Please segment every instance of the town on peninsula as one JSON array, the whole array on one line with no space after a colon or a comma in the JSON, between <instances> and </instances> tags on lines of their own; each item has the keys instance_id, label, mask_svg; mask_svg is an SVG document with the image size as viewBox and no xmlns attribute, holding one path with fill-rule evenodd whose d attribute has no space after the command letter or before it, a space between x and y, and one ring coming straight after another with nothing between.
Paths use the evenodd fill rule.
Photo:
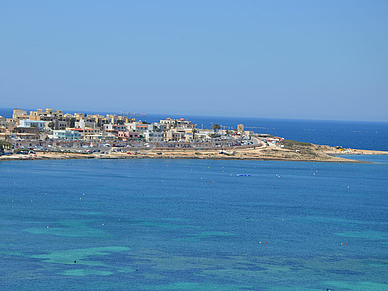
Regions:
<instances>
[{"instance_id":1,"label":"town on peninsula","mask_svg":"<svg viewBox=\"0 0 388 291\"><path fill-rule=\"evenodd\" d=\"M110 159L139 158L213 159L279 160L330 162L358 162L337 155L356 154L387 154L387 152L365 150L345 149L339 146L333 147L289 140L264 133L256 133L252 131L244 130L244 124L238 124L235 129L224 129L220 124L214 124L211 128L201 129L195 124L183 118L177 119L166 118L154 123L138 120L133 116L121 114L105 114L65 113L61 110L55 110L49 108L28 112L21 109L14 109L12 118L7 118L0 116L0 160L41 159L70 159L93 158Z\"/></svg>"}]
</instances>

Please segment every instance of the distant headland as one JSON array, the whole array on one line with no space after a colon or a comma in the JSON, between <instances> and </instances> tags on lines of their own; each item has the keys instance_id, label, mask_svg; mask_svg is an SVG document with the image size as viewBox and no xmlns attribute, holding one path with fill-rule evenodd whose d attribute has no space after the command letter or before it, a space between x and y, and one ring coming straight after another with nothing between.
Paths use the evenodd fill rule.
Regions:
<instances>
[{"instance_id":1,"label":"distant headland","mask_svg":"<svg viewBox=\"0 0 388 291\"><path fill-rule=\"evenodd\" d=\"M136 114L105 114L65 113L61 110L55 110L48 108L28 112L21 109L13 109L12 118L0 117L0 159L57 159L80 158L121 158L218 159L263 160L280 160L328 162L356 162L335 155L354 154L386 154L388 152L347 149L340 147L332 147L294 141L264 133L257 133L244 129L244 124L239 124L233 129L225 129L222 125L214 124L209 128L199 128L191 121L184 118L171 118L167 117L157 122L149 123L145 121L136 121Z\"/></svg>"}]
</instances>

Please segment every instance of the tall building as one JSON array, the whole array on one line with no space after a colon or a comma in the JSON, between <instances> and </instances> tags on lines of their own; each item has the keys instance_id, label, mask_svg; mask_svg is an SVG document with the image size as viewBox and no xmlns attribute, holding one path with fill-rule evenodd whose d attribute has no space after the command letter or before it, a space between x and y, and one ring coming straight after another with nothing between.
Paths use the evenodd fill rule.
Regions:
<instances>
[{"instance_id":1,"label":"tall building","mask_svg":"<svg viewBox=\"0 0 388 291\"><path fill-rule=\"evenodd\" d=\"M238 126L237 124L237 131L241 133L242 135L244 132L244 125L243 124L239 124Z\"/></svg>"},{"instance_id":2,"label":"tall building","mask_svg":"<svg viewBox=\"0 0 388 291\"><path fill-rule=\"evenodd\" d=\"M13 111L13 114L12 118L15 119L23 118L27 118L27 111L15 108Z\"/></svg>"}]
</instances>

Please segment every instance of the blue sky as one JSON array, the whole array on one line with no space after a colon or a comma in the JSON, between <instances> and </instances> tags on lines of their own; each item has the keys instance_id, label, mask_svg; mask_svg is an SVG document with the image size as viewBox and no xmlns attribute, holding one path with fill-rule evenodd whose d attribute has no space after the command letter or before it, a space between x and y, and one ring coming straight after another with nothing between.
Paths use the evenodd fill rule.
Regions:
<instances>
[{"instance_id":1,"label":"blue sky","mask_svg":"<svg viewBox=\"0 0 388 291\"><path fill-rule=\"evenodd\" d=\"M388 121L388 1L167 1L3 1L0 5L0 107L45 108L81 110L123 111L152 113L291 118Z\"/></svg>"}]
</instances>

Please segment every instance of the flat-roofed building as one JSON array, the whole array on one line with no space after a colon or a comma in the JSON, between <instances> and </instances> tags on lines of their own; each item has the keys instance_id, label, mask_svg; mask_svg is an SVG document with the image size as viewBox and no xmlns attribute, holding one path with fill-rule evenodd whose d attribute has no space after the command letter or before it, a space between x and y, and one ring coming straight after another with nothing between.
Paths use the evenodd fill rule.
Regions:
<instances>
[{"instance_id":1,"label":"flat-roofed building","mask_svg":"<svg viewBox=\"0 0 388 291\"><path fill-rule=\"evenodd\" d=\"M6 127L7 126L7 122L5 117L0 116L0 126L2 126Z\"/></svg>"},{"instance_id":2,"label":"flat-roofed building","mask_svg":"<svg viewBox=\"0 0 388 291\"><path fill-rule=\"evenodd\" d=\"M156 142L160 142L164 140L165 133L164 132L150 131L145 131L143 134L146 141Z\"/></svg>"},{"instance_id":3,"label":"flat-roofed building","mask_svg":"<svg viewBox=\"0 0 388 291\"><path fill-rule=\"evenodd\" d=\"M123 139L124 140L134 140L139 138L139 133L135 132L128 131L122 132L124 131L119 131L118 133L118 137Z\"/></svg>"},{"instance_id":4,"label":"flat-roofed building","mask_svg":"<svg viewBox=\"0 0 388 291\"><path fill-rule=\"evenodd\" d=\"M81 135L78 131L72 130L54 130L53 133L53 137L56 139L75 140L78 139L82 136Z\"/></svg>"},{"instance_id":5,"label":"flat-roofed building","mask_svg":"<svg viewBox=\"0 0 388 291\"><path fill-rule=\"evenodd\" d=\"M39 133L39 129L36 127L17 127L13 129L13 132L18 133L35 133L35 134Z\"/></svg>"},{"instance_id":6,"label":"flat-roofed building","mask_svg":"<svg viewBox=\"0 0 388 291\"><path fill-rule=\"evenodd\" d=\"M184 132L175 132L171 130L169 131L167 131L165 136L165 140L168 141L177 141L181 140L184 136Z\"/></svg>"},{"instance_id":7,"label":"flat-roofed building","mask_svg":"<svg viewBox=\"0 0 388 291\"><path fill-rule=\"evenodd\" d=\"M15 119L24 118L28 118L27 111L16 108L13 110L13 114L12 118Z\"/></svg>"},{"instance_id":8,"label":"flat-roofed building","mask_svg":"<svg viewBox=\"0 0 388 291\"><path fill-rule=\"evenodd\" d=\"M45 121L38 121L27 119L23 119L25 120L20 120L19 125L19 127L36 127L40 130L38 131L43 131L45 127Z\"/></svg>"}]
</instances>

